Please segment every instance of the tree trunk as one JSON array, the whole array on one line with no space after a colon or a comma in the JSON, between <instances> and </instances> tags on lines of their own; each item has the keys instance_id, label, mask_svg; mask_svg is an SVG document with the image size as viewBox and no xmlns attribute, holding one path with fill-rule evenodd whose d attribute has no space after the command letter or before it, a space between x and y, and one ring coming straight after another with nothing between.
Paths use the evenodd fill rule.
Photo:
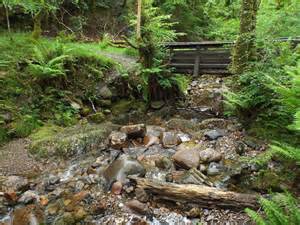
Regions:
<instances>
[{"instance_id":1,"label":"tree trunk","mask_svg":"<svg viewBox=\"0 0 300 225\"><path fill-rule=\"evenodd\" d=\"M42 31L41 22L43 13L42 10L40 11L34 16L33 20L34 24L32 25L34 25L32 35L33 39L39 39L42 33Z\"/></svg>"},{"instance_id":2,"label":"tree trunk","mask_svg":"<svg viewBox=\"0 0 300 225\"><path fill-rule=\"evenodd\" d=\"M9 13L8 6L6 6L4 5L6 15L7 27L9 34L11 32L10 23L9 17Z\"/></svg>"},{"instance_id":3,"label":"tree trunk","mask_svg":"<svg viewBox=\"0 0 300 225\"><path fill-rule=\"evenodd\" d=\"M159 199L169 200L177 202L181 202L198 204L199 207L212 208L220 207L221 208L229 208L233 209L242 210L247 207L255 209L258 208L258 196L251 194L245 194L227 191L223 191L219 189L211 187L198 185L188 184L178 184L163 182L157 182L143 178L129 177L136 182L138 188L142 188L148 193L155 195Z\"/></svg>"},{"instance_id":4,"label":"tree trunk","mask_svg":"<svg viewBox=\"0 0 300 225\"><path fill-rule=\"evenodd\" d=\"M142 18L141 20L142 10L142 0L138 0L137 9L137 25L136 30L137 40L139 41L141 37L141 22Z\"/></svg>"},{"instance_id":5,"label":"tree trunk","mask_svg":"<svg viewBox=\"0 0 300 225\"><path fill-rule=\"evenodd\" d=\"M254 61L256 57L255 39L256 37L255 33L256 27L256 19L257 13L259 6L259 0L242 0L242 3L240 15L240 33L236 41L235 46L233 50L232 61L232 73L239 74L245 71L250 61Z\"/></svg>"}]
</instances>

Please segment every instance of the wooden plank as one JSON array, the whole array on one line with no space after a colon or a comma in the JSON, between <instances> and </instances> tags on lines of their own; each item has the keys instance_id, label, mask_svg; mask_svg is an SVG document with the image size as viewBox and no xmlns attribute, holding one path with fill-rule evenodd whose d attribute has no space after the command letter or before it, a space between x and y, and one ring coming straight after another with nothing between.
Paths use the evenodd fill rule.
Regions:
<instances>
[{"instance_id":1,"label":"wooden plank","mask_svg":"<svg viewBox=\"0 0 300 225\"><path fill-rule=\"evenodd\" d=\"M196 53L194 67L194 71L193 75L196 76L199 74L199 70L200 58L200 49L201 48L197 47L197 51Z\"/></svg>"},{"instance_id":2,"label":"wooden plank","mask_svg":"<svg viewBox=\"0 0 300 225\"><path fill-rule=\"evenodd\" d=\"M228 64L205 64L201 63L201 65L199 62L199 68L213 68L211 69L220 68L226 68L230 65ZM168 66L172 67L179 68L194 68L194 64L186 63L172 63Z\"/></svg>"},{"instance_id":3,"label":"wooden plank","mask_svg":"<svg viewBox=\"0 0 300 225\"><path fill-rule=\"evenodd\" d=\"M170 48L191 48L191 47L195 48L199 46L202 47L217 47L227 45L233 45L234 43L235 42L227 41L220 42L212 41L205 41L201 42L170 42L165 44L165 47Z\"/></svg>"}]
</instances>

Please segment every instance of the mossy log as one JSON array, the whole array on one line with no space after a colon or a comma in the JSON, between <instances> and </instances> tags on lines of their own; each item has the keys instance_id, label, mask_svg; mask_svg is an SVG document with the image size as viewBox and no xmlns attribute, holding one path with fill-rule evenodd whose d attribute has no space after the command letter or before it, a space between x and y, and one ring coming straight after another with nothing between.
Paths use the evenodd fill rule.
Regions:
<instances>
[{"instance_id":1,"label":"mossy log","mask_svg":"<svg viewBox=\"0 0 300 225\"><path fill-rule=\"evenodd\" d=\"M216 188L205 186L200 185L184 184L177 184L165 182L159 182L146 179L142 178L130 177L132 179L137 183L137 187L144 189L146 193L155 195L157 198L162 199L169 200L177 202L192 203L197 204L201 207L210 208L227 208L239 210L246 208L250 208L254 209L258 208L258 195L250 194L245 194L221 190Z\"/></svg>"}]
</instances>

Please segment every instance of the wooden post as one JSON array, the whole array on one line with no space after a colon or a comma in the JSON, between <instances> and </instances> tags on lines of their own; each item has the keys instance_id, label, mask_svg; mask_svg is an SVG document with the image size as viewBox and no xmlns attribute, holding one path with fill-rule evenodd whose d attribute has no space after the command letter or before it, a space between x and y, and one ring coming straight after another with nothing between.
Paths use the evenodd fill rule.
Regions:
<instances>
[{"instance_id":1,"label":"wooden post","mask_svg":"<svg viewBox=\"0 0 300 225\"><path fill-rule=\"evenodd\" d=\"M137 24L136 31L137 39L138 41L141 37L141 22L142 6L142 0L138 0L137 11Z\"/></svg>"},{"instance_id":2,"label":"wooden post","mask_svg":"<svg viewBox=\"0 0 300 225\"><path fill-rule=\"evenodd\" d=\"M198 45L196 48L196 54L194 66L194 71L193 75L195 76L199 75L199 71L200 57L200 48Z\"/></svg>"}]
</instances>

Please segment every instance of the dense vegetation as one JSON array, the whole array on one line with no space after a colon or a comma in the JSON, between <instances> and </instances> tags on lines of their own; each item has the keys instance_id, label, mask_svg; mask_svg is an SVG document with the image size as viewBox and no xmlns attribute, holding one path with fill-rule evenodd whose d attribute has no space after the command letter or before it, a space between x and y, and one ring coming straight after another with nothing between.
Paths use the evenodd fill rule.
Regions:
<instances>
[{"instance_id":1,"label":"dense vegetation","mask_svg":"<svg viewBox=\"0 0 300 225\"><path fill-rule=\"evenodd\" d=\"M136 30L137 19L136 12L136 0L121 1L95 0L88 1L74 0L1 0L0 8L0 144L15 138L27 137L39 127L48 124L59 126L70 126L83 117L103 121L111 106L111 100L118 101L123 97L142 100L148 103L155 100L169 100L180 95L186 89L188 80L182 75L174 75L166 66L166 51L162 44L169 41L236 40L232 55L233 62L231 68L236 80L226 94L226 116L235 116L239 118L250 133L271 143L269 149L255 160L265 166L270 159L275 158L288 168L292 168L299 172L300 154L300 47L290 39L300 36L300 2L296 0L272 0L268 1L246 0L143 0L142 15L140 31ZM286 193L273 200L262 199L261 204L265 213L263 217L250 210L247 211L258 224L299 224L299 212L297 199ZM128 70L117 61L106 56L115 53L139 57L139 64L134 71ZM111 84L110 75L118 73L117 83L122 86L114 93L106 92L99 96L99 90ZM113 41L125 38L127 44L127 48L117 48ZM288 37L287 41L277 41L282 37Z\"/></svg>"}]
</instances>

